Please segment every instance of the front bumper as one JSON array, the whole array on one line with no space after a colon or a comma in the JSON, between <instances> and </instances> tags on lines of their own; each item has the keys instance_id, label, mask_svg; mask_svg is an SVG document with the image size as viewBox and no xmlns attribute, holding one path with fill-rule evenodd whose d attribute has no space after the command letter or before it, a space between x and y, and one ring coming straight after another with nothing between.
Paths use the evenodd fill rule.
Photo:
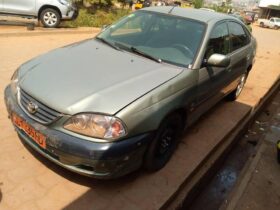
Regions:
<instances>
[{"instance_id":1,"label":"front bumper","mask_svg":"<svg viewBox=\"0 0 280 210\"><path fill-rule=\"evenodd\" d=\"M74 5L67 7L67 9L63 10L62 13L62 20L74 20L78 17L79 13L79 12L78 8Z\"/></svg>"},{"instance_id":2,"label":"front bumper","mask_svg":"<svg viewBox=\"0 0 280 210\"><path fill-rule=\"evenodd\" d=\"M20 138L35 150L53 162L67 169L83 175L89 176L102 179L108 179L120 177L137 169L141 166L144 154L146 150L147 146L150 141L150 134L144 134L120 141L107 143L99 143L90 141L75 137L58 130L53 129L51 125L47 126L40 124L27 116L17 103L16 96L12 92L9 85L5 90L5 103L10 117L12 113L15 113L26 121L30 125L39 132L46 136L46 149L42 148L36 143L22 130L14 126Z\"/></svg>"}]
</instances>

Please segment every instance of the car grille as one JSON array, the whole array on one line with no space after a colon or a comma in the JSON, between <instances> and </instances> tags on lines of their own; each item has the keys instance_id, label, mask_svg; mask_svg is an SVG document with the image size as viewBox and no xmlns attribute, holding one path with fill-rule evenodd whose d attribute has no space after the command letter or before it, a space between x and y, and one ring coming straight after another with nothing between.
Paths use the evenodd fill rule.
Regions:
<instances>
[{"instance_id":1,"label":"car grille","mask_svg":"<svg viewBox=\"0 0 280 210\"><path fill-rule=\"evenodd\" d=\"M45 124L49 124L53 122L62 116L61 113L58 112L50 108L43 104L38 101L21 89L20 88L18 99L20 105L24 112L33 119L41 123ZM35 104L37 105L37 109L35 113L33 113L33 114L28 111L28 105L31 103Z\"/></svg>"}]
</instances>

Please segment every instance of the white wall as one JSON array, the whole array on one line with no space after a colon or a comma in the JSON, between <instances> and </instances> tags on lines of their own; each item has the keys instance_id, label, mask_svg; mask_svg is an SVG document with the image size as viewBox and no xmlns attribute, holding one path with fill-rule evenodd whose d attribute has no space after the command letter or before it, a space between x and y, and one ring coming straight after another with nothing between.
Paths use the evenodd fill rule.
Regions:
<instances>
[{"instance_id":1,"label":"white wall","mask_svg":"<svg viewBox=\"0 0 280 210\"><path fill-rule=\"evenodd\" d=\"M279 6L280 6L280 0L260 0L259 5L259 7L266 7L270 5Z\"/></svg>"}]
</instances>

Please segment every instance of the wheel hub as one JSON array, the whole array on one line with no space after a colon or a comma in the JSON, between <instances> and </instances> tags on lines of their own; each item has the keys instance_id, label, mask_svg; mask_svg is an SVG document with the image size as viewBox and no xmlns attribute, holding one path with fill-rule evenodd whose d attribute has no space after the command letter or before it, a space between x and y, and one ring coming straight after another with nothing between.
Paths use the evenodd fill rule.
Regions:
<instances>
[{"instance_id":1,"label":"wheel hub","mask_svg":"<svg viewBox=\"0 0 280 210\"><path fill-rule=\"evenodd\" d=\"M246 75L244 73L241 78L237 87L236 94L236 96L239 96L241 92L244 87L246 79Z\"/></svg>"},{"instance_id":2,"label":"wheel hub","mask_svg":"<svg viewBox=\"0 0 280 210\"><path fill-rule=\"evenodd\" d=\"M51 12L47 12L44 16L44 21L49 25L53 25L57 22L57 18L55 14Z\"/></svg>"},{"instance_id":3,"label":"wheel hub","mask_svg":"<svg viewBox=\"0 0 280 210\"><path fill-rule=\"evenodd\" d=\"M158 153L159 155L163 155L171 148L173 136L172 133L174 132L171 130L167 130L167 131L163 133L161 140L159 143L159 148Z\"/></svg>"}]
</instances>

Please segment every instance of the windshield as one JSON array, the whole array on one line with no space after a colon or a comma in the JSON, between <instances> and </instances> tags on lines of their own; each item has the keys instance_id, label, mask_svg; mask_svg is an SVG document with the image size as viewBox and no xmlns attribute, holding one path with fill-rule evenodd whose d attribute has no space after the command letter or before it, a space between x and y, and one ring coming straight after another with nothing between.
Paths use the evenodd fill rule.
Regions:
<instances>
[{"instance_id":1,"label":"windshield","mask_svg":"<svg viewBox=\"0 0 280 210\"><path fill-rule=\"evenodd\" d=\"M148 58L169 63L178 66L186 66L192 64L198 49L204 33L205 25L197 21L192 20L175 16L167 15L151 12L141 11L137 11L120 20L119 22L110 26L106 30L99 34L97 38L105 40L118 47L118 48L132 52Z\"/></svg>"},{"instance_id":2,"label":"windshield","mask_svg":"<svg viewBox=\"0 0 280 210\"><path fill-rule=\"evenodd\" d=\"M275 18L275 22L280 22L280 18Z\"/></svg>"}]
</instances>

